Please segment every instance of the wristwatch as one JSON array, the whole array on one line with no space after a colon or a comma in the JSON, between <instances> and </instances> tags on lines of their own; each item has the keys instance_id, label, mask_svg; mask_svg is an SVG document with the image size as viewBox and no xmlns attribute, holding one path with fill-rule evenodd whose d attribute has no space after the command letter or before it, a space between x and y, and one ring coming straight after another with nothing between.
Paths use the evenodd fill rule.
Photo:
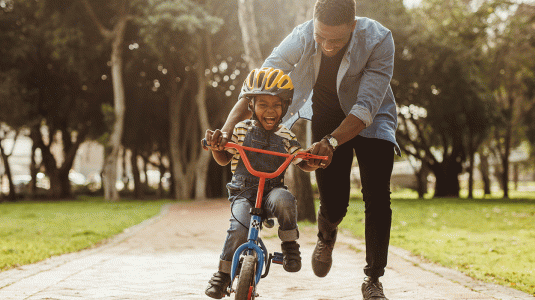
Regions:
<instances>
[{"instance_id":1,"label":"wristwatch","mask_svg":"<svg viewBox=\"0 0 535 300\"><path fill-rule=\"evenodd\" d=\"M322 139L326 139L329 144L330 144L334 151L336 150L338 146L338 142L337 139L332 136L333 135L328 134Z\"/></svg>"}]
</instances>

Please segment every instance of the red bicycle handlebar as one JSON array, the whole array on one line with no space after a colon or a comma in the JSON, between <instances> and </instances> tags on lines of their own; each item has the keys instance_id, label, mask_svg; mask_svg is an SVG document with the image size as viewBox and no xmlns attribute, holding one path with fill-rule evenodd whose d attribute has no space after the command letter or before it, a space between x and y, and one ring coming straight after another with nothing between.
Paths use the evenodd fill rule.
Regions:
<instances>
[{"instance_id":1,"label":"red bicycle handlebar","mask_svg":"<svg viewBox=\"0 0 535 300\"><path fill-rule=\"evenodd\" d=\"M326 156L320 156L311 154L307 152L300 152L293 154L282 153L266 150L254 148L243 146L230 142L228 142L225 147L228 148L235 148L239 152L244 163L248 171L253 175L257 177L264 178L272 178L276 177L282 173L295 158L302 158L303 160L316 159L326 160L329 158ZM254 170L251 165L245 153L245 150L250 151L283 157L287 157L283 164L274 172L270 173Z\"/></svg>"},{"instance_id":2,"label":"red bicycle handlebar","mask_svg":"<svg viewBox=\"0 0 535 300\"><path fill-rule=\"evenodd\" d=\"M302 158L303 160L318 159L323 160L327 160L329 156L322 156L314 155L310 153L301 151L295 154L283 153L249 147L236 144L237 143L229 142L225 145L225 148L233 148L237 150L240 154L243 161L247 169L252 175L260 178L257 196L256 207L260 208L261 206L263 190L266 178L274 178L280 175L289 165L294 158ZM286 157L286 159L281 165L275 172L270 173L259 171L253 169L247 156L244 151L250 151L272 155ZM204 138L202 142L204 146L208 146L206 141Z\"/></svg>"}]
</instances>

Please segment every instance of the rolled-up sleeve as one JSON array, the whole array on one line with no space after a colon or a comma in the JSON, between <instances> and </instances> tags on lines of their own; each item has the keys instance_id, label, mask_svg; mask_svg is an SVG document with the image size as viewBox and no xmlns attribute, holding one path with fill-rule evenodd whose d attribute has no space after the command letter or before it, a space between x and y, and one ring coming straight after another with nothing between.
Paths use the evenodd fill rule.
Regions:
<instances>
[{"instance_id":1,"label":"rolled-up sleeve","mask_svg":"<svg viewBox=\"0 0 535 300\"><path fill-rule=\"evenodd\" d=\"M382 40L377 43L373 50L363 71L356 102L349 112L362 120L367 127L371 125L375 116L380 108L390 83L393 73L395 47L391 32L388 32Z\"/></svg>"}]
</instances>

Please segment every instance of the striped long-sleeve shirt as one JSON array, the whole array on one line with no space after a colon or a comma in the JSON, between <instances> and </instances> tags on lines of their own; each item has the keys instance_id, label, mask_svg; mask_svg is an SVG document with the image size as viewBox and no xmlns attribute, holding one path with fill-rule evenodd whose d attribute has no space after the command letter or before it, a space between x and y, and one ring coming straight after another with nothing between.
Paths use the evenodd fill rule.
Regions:
<instances>
[{"instance_id":1,"label":"striped long-sleeve shirt","mask_svg":"<svg viewBox=\"0 0 535 300\"><path fill-rule=\"evenodd\" d=\"M290 130L281 124L278 129L278 130L273 133L283 138L284 145L286 150L288 154L294 154L298 151L302 151L303 150L301 146L297 140L296 135ZM251 126L255 126L252 120L247 120L238 123L235 127L232 136L231 141L239 145L243 145L247 131ZM231 162L231 169L232 173L234 173L240 159L240 155L238 151L234 148L230 148L226 150L233 155ZM297 158L293 160L293 164L298 164L303 159Z\"/></svg>"}]
</instances>

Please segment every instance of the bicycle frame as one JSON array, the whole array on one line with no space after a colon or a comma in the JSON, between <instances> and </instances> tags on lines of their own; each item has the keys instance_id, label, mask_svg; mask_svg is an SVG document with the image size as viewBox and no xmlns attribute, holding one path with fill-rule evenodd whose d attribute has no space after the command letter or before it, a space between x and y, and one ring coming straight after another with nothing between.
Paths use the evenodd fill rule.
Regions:
<instances>
[{"instance_id":1,"label":"bicycle frame","mask_svg":"<svg viewBox=\"0 0 535 300\"><path fill-rule=\"evenodd\" d=\"M305 160L312 159L318 159L327 160L328 156L319 156L304 152L300 152L294 155L243 146L230 142L226 144L226 148L235 148L240 154L246 168L252 175L259 178L259 182L255 205L255 209L262 209L263 192L266 179L274 178L280 175L289 165L295 158L301 158ZM262 274L265 259L267 254L267 250L261 241L258 237L261 227L262 219L259 214L253 214L250 221L248 237L248 241L237 248L233 257L231 271L231 285L235 278L239 262L240 255L245 252L250 251L256 251L258 263L255 278L255 286L260 281ZM251 151L278 156L286 157L284 163L274 172L270 173L254 170L251 165L244 151ZM260 241L261 247L257 245L257 241Z\"/></svg>"}]
</instances>

